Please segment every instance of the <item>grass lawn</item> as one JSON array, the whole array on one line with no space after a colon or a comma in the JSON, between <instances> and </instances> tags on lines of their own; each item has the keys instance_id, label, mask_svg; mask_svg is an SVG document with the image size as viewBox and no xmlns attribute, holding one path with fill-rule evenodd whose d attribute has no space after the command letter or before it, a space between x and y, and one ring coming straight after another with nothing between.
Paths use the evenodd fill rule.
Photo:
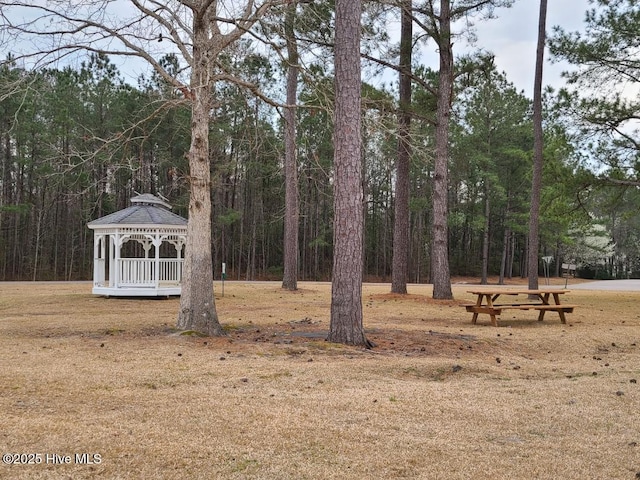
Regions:
<instances>
[{"instance_id":1,"label":"grass lawn","mask_svg":"<svg viewBox=\"0 0 640 480\"><path fill-rule=\"evenodd\" d=\"M369 351L325 342L329 322L330 284L302 282L299 292L283 292L277 283L226 283L224 297L216 290L217 311L229 336L218 338L179 335L174 329L179 300L109 299L91 296L91 283L0 283L0 453L22 454L36 464L0 464L0 478L17 479L64 478L153 479L640 479L640 292L570 291L562 300L579 306L563 325L552 311L539 323L536 311L505 311L497 329L482 314L476 326L461 304L476 300L467 292L471 285L454 285L454 301L432 301L429 285L411 285L407 296L390 295L388 285L366 284L363 293L365 328L377 347Z\"/></svg>"}]
</instances>

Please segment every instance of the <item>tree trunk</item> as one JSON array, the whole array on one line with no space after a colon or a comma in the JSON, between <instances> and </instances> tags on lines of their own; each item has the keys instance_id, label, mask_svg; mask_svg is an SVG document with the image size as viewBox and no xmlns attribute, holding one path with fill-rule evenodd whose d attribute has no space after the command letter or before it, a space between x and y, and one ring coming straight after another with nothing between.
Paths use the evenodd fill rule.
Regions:
<instances>
[{"instance_id":1,"label":"tree trunk","mask_svg":"<svg viewBox=\"0 0 640 480\"><path fill-rule=\"evenodd\" d=\"M186 249L183 270L182 290L177 322L177 328L184 330L194 330L207 335L224 335L224 331L218 321L213 291L213 275L211 245L211 180L209 150L209 118L211 106L211 86L208 80L212 66L211 51L206 48L208 44L207 26L204 18L194 14L193 34L194 38L193 54L194 58L191 80L192 113L191 124L191 142L188 156L190 172L190 194Z\"/></svg>"},{"instance_id":2,"label":"tree trunk","mask_svg":"<svg viewBox=\"0 0 640 480\"><path fill-rule=\"evenodd\" d=\"M361 0L336 0L335 62L335 90L334 153L334 253L329 341L371 347L365 336L363 324L362 298L363 254L363 202L361 140L361 99L360 32Z\"/></svg>"},{"instance_id":3,"label":"tree trunk","mask_svg":"<svg viewBox=\"0 0 640 480\"><path fill-rule=\"evenodd\" d=\"M296 112L295 105L297 101L298 68L298 52L294 32L294 25L297 3L295 1L288 7L285 22L285 29L288 57L288 63L286 93L288 107L284 110L285 130L285 209L284 232L284 267L282 288L292 291L297 290L299 245L298 241L299 223L298 188L298 180L296 151Z\"/></svg>"},{"instance_id":4,"label":"tree trunk","mask_svg":"<svg viewBox=\"0 0 640 480\"><path fill-rule=\"evenodd\" d=\"M542 86L547 4L547 0L540 0L540 7L534 88L533 111L534 147L533 171L529 227L528 275L528 284L530 289L538 289L538 261L539 239L539 215L542 178L543 158L542 100Z\"/></svg>"},{"instance_id":5,"label":"tree trunk","mask_svg":"<svg viewBox=\"0 0 640 480\"><path fill-rule=\"evenodd\" d=\"M498 284L504 286L507 267L508 254L509 228L505 227L503 238L503 243L501 257L501 261L499 277Z\"/></svg>"},{"instance_id":6,"label":"tree trunk","mask_svg":"<svg viewBox=\"0 0 640 480\"><path fill-rule=\"evenodd\" d=\"M484 285L488 284L488 269L489 261L490 227L490 192L489 181L485 179L485 218L482 249L482 271L481 284Z\"/></svg>"},{"instance_id":7,"label":"tree trunk","mask_svg":"<svg viewBox=\"0 0 640 480\"><path fill-rule=\"evenodd\" d=\"M510 193L507 193L507 202L503 221L504 225L504 229L502 250L500 271L499 278L499 285L503 285L505 281L505 277L511 277L510 270L511 272L511 264L509 263L512 257L510 253L510 245L511 231L508 225L510 217L510 210L511 198Z\"/></svg>"},{"instance_id":8,"label":"tree trunk","mask_svg":"<svg viewBox=\"0 0 640 480\"><path fill-rule=\"evenodd\" d=\"M391 289L392 293L407 294L407 287L409 250L410 246L409 237L410 230L409 211L410 178L409 178L411 147L410 131L411 115L411 79L412 39L412 0L404 0L402 4L401 19L399 99L398 130L398 147L396 167L396 178L394 212L393 248L392 267L392 282Z\"/></svg>"},{"instance_id":9,"label":"tree trunk","mask_svg":"<svg viewBox=\"0 0 640 480\"><path fill-rule=\"evenodd\" d=\"M451 39L451 23L450 0L441 0L441 6L440 15L438 19L440 36L438 44L440 62L436 119L433 200L433 234L431 254L431 277L433 285L433 299L453 299L448 254L448 184L449 134L449 124L452 98L453 78L453 55Z\"/></svg>"}]
</instances>

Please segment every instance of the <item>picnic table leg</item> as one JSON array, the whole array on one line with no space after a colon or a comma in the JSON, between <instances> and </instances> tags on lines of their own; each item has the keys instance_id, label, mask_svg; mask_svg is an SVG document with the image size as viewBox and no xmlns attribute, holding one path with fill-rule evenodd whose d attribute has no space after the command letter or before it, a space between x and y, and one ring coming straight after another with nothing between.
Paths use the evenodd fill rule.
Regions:
<instances>
[{"instance_id":1,"label":"picnic table leg","mask_svg":"<svg viewBox=\"0 0 640 480\"><path fill-rule=\"evenodd\" d=\"M543 294L538 294L538 296L543 304L545 305L549 305L549 293L545 293ZM540 310L539 312L538 321L543 321L546 311L544 310Z\"/></svg>"},{"instance_id":2,"label":"picnic table leg","mask_svg":"<svg viewBox=\"0 0 640 480\"><path fill-rule=\"evenodd\" d=\"M493 311L493 301L495 301L499 296L499 294L497 294L492 297L492 296L488 294L486 295L487 299L487 304ZM490 313L490 317L492 325L497 328L498 324L497 319L495 313Z\"/></svg>"},{"instance_id":3,"label":"picnic table leg","mask_svg":"<svg viewBox=\"0 0 640 480\"><path fill-rule=\"evenodd\" d=\"M546 294L539 295L542 303L546 305L550 305L549 300L550 293L544 293ZM559 315L562 324L566 324L566 320L565 313L562 309L558 309L557 311ZM560 302L559 293L552 293L554 300L554 304L559 306ZM542 321L546 312L545 310L540 310L539 314L538 321Z\"/></svg>"},{"instance_id":4,"label":"picnic table leg","mask_svg":"<svg viewBox=\"0 0 640 480\"><path fill-rule=\"evenodd\" d=\"M564 310L558 309L558 313L560 317L561 323L566 324L566 319ZM553 293L554 300L556 305L560 305L560 301L559 294L557 293Z\"/></svg>"},{"instance_id":5,"label":"picnic table leg","mask_svg":"<svg viewBox=\"0 0 640 480\"><path fill-rule=\"evenodd\" d=\"M476 324L478 316L481 310L483 310L482 313L487 313L490 317L492 326L498 327L497 317L493 309L493 302L499 295L495 295L492 300L491 294L478 293L476 303L474 307L472 320L472 324ZM486 296L486 304L484 302Z\"/></svg>"},{"instance_id":6,"label":"picnic table leg","mask_svg":"<svg viewBox=\"0 0 640 480\"><path fill-rule=\"evenodd\" d=\"M558 312L559 315L561 320L561 323L566 324L566 320L565 313L563 310L559 309Z\"/></svg>"},{"instance_id":7,"label":"picnic table leg","mask_svg":"<svg viewBox=\"0 0 640 480\"><path fill-rule=\"evenodd\" d=\"M544 293L538 295L541 301L544 305L549 305L549 298L550 294L548 293ZM554 296L556 302L558 301L556 296Z\"/></svg>"},{"instance_id":8,"label":"picnic table leg","mask_svg":"<svg viewBox=\"0 0 640 480\"><path fill-rule=\"evenodd\" d=\"M472 324L476 324L477 322L478 314L478 310L474 311L472 319ZM476 307L481 307L483 295L481 294L479 294L476 303Z\"/></svg>"}]
</instances>

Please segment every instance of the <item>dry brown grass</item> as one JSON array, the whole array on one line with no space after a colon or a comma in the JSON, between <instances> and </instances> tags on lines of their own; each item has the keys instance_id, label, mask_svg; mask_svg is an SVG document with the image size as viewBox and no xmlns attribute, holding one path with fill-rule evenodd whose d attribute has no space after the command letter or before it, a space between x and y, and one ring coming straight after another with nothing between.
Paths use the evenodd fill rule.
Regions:
<instances>
[{"instance_id":1,"label":"dry brown grass","mask_svg":"<svg viewBox=\"0 0 640 480\"><path fill-rule=\"evenodd\" d=\"M534 311L510 311L501 318L501 328L490 327L486 318L471 326L470 315L458 304L472 300L465 285L454 287L456 302L433 302L429 286L412 286L407 297L388 294L388 284L364 286L365 325L377 347L369 351L326 343L322 337L328 328L330 285L305 283L297 293L283 292L276 283L226 283L224 297L217 296L218 313L230 336L220 339L177 335L173 330L178 301L93 298L89 284L0 283L0 452L72 455L97 452L103 461L96 465L0 465L0 478L331 479L379 479L402 478L447 479L633 479L640 470L640 327L640 294L573 290L565 301L580 305L563 326L552 312L540 323Z\"/></svg>"}]
</instances>

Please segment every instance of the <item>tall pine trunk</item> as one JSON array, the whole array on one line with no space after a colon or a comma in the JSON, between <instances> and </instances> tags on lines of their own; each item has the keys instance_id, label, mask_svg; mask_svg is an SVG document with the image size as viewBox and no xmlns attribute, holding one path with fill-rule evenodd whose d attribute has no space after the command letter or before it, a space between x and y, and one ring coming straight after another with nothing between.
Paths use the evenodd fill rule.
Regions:
<instances>
[{"instance_id":1,"label":"tall pine trunk","mask_svg":"<svg viewBox=\"0 0 640 480\"><path fill-rule=\"evenodd\" d=\"M336 0L335 62L334 178L334 252L329 341L353 345L372 346L365 337L362 307L363 249L363 232L364 228L361 141L361 104L360 28L361 0Z\"/></svg>"},{"instance_id":2,"label":"tall pine trunk","mask_svg":"<svg viewBox=\"0 0 640 480\"><path fill-rule=\"evenodd\" d=\"M410 190L410 181L409 177L411 148L410 130L411 118L411 81L412 37L412 0L404 0L402 4L401 21L399 99L398 128L398 146L396 166L396 176L394 214L392 271L392 282L391 289L392 293L407 294L408 265L410 242L409 200Z\"/></svg>"},{"instance_id":3,"label":"tall pine trunk","mask_svg":"<svg viewBox=\"0 0 640 480\"><path fill-rule=\"evenodd\" d=\"M286 90L287 106L284 111L285 129L285 209L284 232L284 270L282 287L288 290L297 290L298 264L299 250L298 235L299 227L298 180L296 150L296 112L295 105L297 101L298 69L298 52L294 29L294 24L297 5L295 0L287 9L285 24L285 32L287 45L288 61Z\"/></svg>"},{"instance_id":4,"label":"tall pine trunk","mask_svg":"<svg viewBox=\"0 0 640 480\"><path fill-rule=\"evenodd\" d=\"M435 137L435 154L433 186L433 226L431 256L431 277L433 285L433 299L453 299L451 284L448 250L448 172L449 150L449 125L451 109L453 82L453 49L451 41L451 21L450 0L441 0L440 16L438 18L440 37L438 42L439 54L439 73Z\"/></svg>"},{"instance_id":5,"label":"tall pine trunk","mask_svg":"<svg viewBox=\"0 0 640 480\"><path fill-rule=\"evenodd\" d=\"M498 284L503 286L508 270L508 262L510 258L509 252L510 248L510 240L511 232L508 226L510 214L510 193L507 193L507 202L504 217L504 224L505 224L503 236L502 249L500 271Z\"/></svg>"},{"instance_id":6,"label":"tall pine trunk","mask_svg":"<svg viewBox=\"0 0 640 480\"><path fill-rule=\"evenodd\" d=\"M484 213L485 217L482 248L482 261L481 282L482 286L488 284L489 250L490 252L490 216L491 212L490 195L490 187L489 180L485 178L485 211Z\"/></svg>"},{"instance_id":7,"label":"tall pine trunk","mask_svg":"<svg viewBox=\"0 0 640 480\"><path fill-rule=\"evenodd\" d=\"M543 139L542 116L542 89L546 18L547 8L547 0L540 0L540 8L537 47L533 99L534 157L529 226L528 249L528 285L530 289L538 289L538 262L539 240L539 217L543 162Z\"/></svg>"}]
</instances>

